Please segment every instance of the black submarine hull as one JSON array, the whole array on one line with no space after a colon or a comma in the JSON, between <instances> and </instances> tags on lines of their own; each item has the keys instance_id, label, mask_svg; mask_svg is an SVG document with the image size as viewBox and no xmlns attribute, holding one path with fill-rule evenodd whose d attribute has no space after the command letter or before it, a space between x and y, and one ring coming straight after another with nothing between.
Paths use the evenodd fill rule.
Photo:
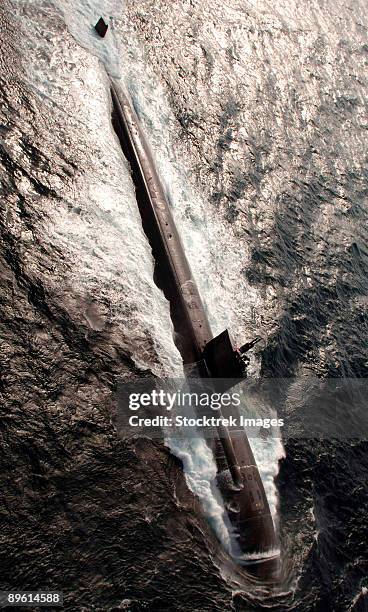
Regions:
<instances>
[{"instance_id":1,"label":"black submarine hull","mask_svg":"<svg viewBox=\"0 0 368 612\"><path fill-rule=\"evenodd\" d=\"M175 342L181 354L188 377L197 377L213 379L235 379L244 377L244 364L233 347L227 330L214 339L201 298L185 254L171 211L166 193L156 170L153 158L136 113L127 95L115 81L111 81L111 92L113 105L112 120L124 154L130 163L144 230L150 242L155 262L155 280L169 301L175 333ZM217 482L232 529L239 563L245 563L252 573L265 579L274 577L278 570L278 545L273 522L263 484L248 440L244 430L219 427L208 442L213 452L217 467ZM226 417L231 415L238 417L236 409L232 407Z\"/></svg>"}]
</instances>

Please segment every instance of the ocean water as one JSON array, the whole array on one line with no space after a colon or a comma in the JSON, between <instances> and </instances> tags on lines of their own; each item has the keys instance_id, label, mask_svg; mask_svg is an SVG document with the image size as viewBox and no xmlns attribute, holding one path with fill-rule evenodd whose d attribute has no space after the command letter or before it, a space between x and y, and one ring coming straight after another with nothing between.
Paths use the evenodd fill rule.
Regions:
<instances>
[{"instance_id":1,"label":"ocean water","mask_svg":"<svg viewBox=\"0 0 368 612\"><path fill-rule=\"evenodd\" d=\"M13 4L14 17L21 25L29 58L23 79L39 101L46 120L51 114L60 125L59 146L53 157L74 163L74 176L68 185L55 173L46 178L50 188L64 192L55 209L46 209L38 224L56 252L75 264L66 284L54 283L54 298L67 309L76 310L93 331L111 329L137 367L161 374L180 372L180 361L172 340L172 330L167 304L152 281L153 265L150 250L142 230L128 168L111 129L107 73L121 80L130 94L149 139L215 333L229 326L238 342L260 335L263 339L252 361L252 374L270 377L366 377L367 231L366 67L368 60L367 22L363 3L314 1L307 9L301 2L181 2L173 10L167 2L57 2L20 0ZM208 609L347 610L355 606L367 586L366 525L366 443L363 439L350 441L288 440L284 447L278 440L253 442L272 510L280 523L286 574L285 592L277 595L245 584L223 560L214 559L206 592ZM201 440L172 449L183 462L188 484L202 502L209 521L227 549L230 544L221 506L208 489L215 469ZM281 409L288 419L304 407L305 387L292 379ZM167 600L167 605L196 610L194 581L186 565L180 587L192 595L187 601ZM28 163L16 138L8 136L5 147L23 170ZM16 185L19 195L30 201L35 197L33 182L24 173ZM91 27L103 11L111 32L103 42L95 36ZM193 562L196 572L206 567L202 546L193 541ZM26 259L32 261L33 236L25 230L21 238ZM148 585L133 593L131 609L139 609ZM167 560L157 562L156 573L162 572Z\"/></svg>"},{"instance_id":2,"label":"ocean water","mask_svg":"<svg viewBox=\"0 0 368 612\"><path fill-rule=\"evenodd\" d=\"M55 0L55 6L60 12L71 35L92 57L91 74L86 76L91 94L90 107L86 106L80 120L85 123L92 113L91 135L105 131L111 137L104 139L105 148L101 153L102 173L108 164L108 179L114 186L121 181L122 171L120 158L112 144L111 127L105 127L109 120L108 83L102 69L109 75L122 81L132 96L133 102L142 121L157 161L158 167L173 206L173 210L193 271L206 305L211 325L216 335L228 326L239 344L245 339L241 332L248 328L257 302L257 296L242 273L244 262L233 232L229 232L209 209L208 202L189 189L186 171L170 143L174 122L173 114L157 79L146 67L138 42L124 32L124 6L116 1L103 6L103 14L111 29L108 36L102 40L94 33L91 26L98 20L102 8L101 3L80 1L72 4ZM201 500L206 513L225 547L229 547L229 531L223 520L223 509L220 501L213 498L210 484L215 475L215 466L205 443L199 439L193 448L193 441L171 441L171 450L182 459L189 486ZM121 256L134 267L125 270L129 283L128 290L114 298L126 303L120 296L128 295L138 313L142 312L142 296L147 294L146 287L135 284L135 278L145 278L153 271L147 253L144 258L137 246L137 211L132 212L131 202L121 221L129 224L124 233L130 238ZM277 496L274 480L278 470L278 459L284 455L279 438L266 441L253 439L253 448L265 485L272 512L276 518ZM172 333L172 326L161 314L167 314L167 306L159 302L156 312L150 312L148 300L143 327L154 326L158 344L163 343L168 353L163 359L166 375L177 376L180 371L175 346L168 347ZM102 205L110 213L121 214L122 202L100 176L90 176L89 207L92 200L99 209ZM72 219L69 226L57 218L55 225L59 233L63 232L67 241L75 240L81 253L88 259L92 248L87 246L85 227L77 227ZM113 270L118 268L120 262L115 257L118 247L119 234L114 246L110 230L100 233L100 220L97 215L89 244L96 238L96 232L107 240L110 246L101 249L110 259L109 265ZM119 187L120 193L132 194L128 173L125 168L125 180ZM89 266L95 284L100 282L100 276L94 266ZM52 91L53 83L47 81L47 75L43 73L44 88ZM105 269L106 261L104 254L100 261ZM119 164L111 164L112 153ZM255 374L259 368L255 362L252 367ZM162 337L165 329L168 333L164 342ZM136 287L132 293L130 282ZM79 186L75 184L75 189L79 194Z\"/></svg>"}]
</instances>

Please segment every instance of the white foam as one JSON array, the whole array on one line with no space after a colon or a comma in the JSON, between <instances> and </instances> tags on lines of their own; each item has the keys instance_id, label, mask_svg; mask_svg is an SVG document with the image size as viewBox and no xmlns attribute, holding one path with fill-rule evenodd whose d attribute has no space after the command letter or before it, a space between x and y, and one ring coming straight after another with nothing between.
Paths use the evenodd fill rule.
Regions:
<instances>
[{"instance_id":1,"label":"white foam","mask_svg":"<svg viewBox=\"0 0 368 612\"><path fill-rule=\"evenodd\" d=\"M187 484L199 499L207 519L224 547L229 552L231 552L232 545L229 526L225 521L224 509L220 497L215 495L210 484L214 482L216 475L216 468L211 451L203 439L199 438L185 438L171 437L169 431L165 441L173 453L182 461Z\"/></svg>"},{"instance_id":2,"label":"white foam","mask_svg":"<svg viewBox=\"0 0 368 612\"><path fill-rule=\"evenodd\" d=\"M147 258L142 256L141 245L141 235L137 236L135 229L137 220L138 209L129 179L125 172L121 183L121 169L112 164L108 151L104 150L105 163L109 168L109 181L115 185L119 185L118 192L111 193L109 199L109 212L112 208L121 210L121 197L129 201L129 209L124 216L124 220L128 225L125 232L127 243L121 257L125 259L126 280L132 293L125 291L122 285L117 287L123 305L127 299L140 315L133 330L138 333L141 325L144 329L148 324L158 347L167 349L167 356L159 351L165 374L173 377L183 375L178 365L178 354L172 340L172 324L167 320L168 305L157 302L160 307L149 309L138 294L147 294L147 287L142 287L142 282L152 282L153 270L151 265L147 266ZM114 2L109 3L109 10L96 1L80 0L72 4L64 0L53 0L54 4L63 15L69 30L79 44L101 60L110 75L123 80L138 107L140 98L134 97L134 91L139 91L138 83L140 72L135 76L138 65L135 59L140 49L124 50L114 34L114 29L119 17L118 5ZM210 487L216 473L216 468L211 454L204 440L175 440L167 438L166 442L174 454L182 460L188 486L200 499L207 517L224 546L229 549L229 531L224 519L224 510L220 500L215 498ZM66 225L58 219L59 234L64 233L70 249L73 232L87 259L90 254L91 247L86 245L86 235L82 236L79 230ZM91 27L101 14L108 22L110 9L113 18L109 36L102 41L97 38ZM106 194L103 186L103 201L101 197L101 182L91 175L90 180L95 187L89 195L92 199L91 208L99 210L106 205ZM95 113L103 122L95 128L107 130L107 113L108 105L106 99L104 108L94 100ZM98 240L112 240L111 227L99 232L96 225L95 239L98 230ZM159 113L160 96L157 96L152 111ZM93 265L93 271L100 283L101 276ZM101 78L101 73L97 72L91 79ZM88 103L93 104L94 91L93 97L87 96ZM120 257L114 264L123 265ZM154 293L157 300L156 291L149 290L148 295ZM162 337L163 331L167 335L164 342ZM165 117L161 114L161 120L165 125ZM121 61L128 56L130 61Z\"/></svg>"},{"instance_id":3,"label":"white foam","mask_svg":"<svg viewBox=\"0 0 368 612\"><path fill-rule=\"evenodd\" d=\"M80 45L101 61L110 75L121 79L130 93L149 138L160 172L173 203L174 213L193 271L206 305L214 334L229 326L241 342L245 329L251 329L253 312L259 302L257 292L248 285L243 273L245 258L238 240L199 196L188 189L187 174L182 160L176 160L170 136L176 132L177 125L160 84L145 64L140 45L129 35L129 49L125 44L123 4L118 0L103 2L96 0L51 0L63 16L70 32ZM94 60L89 76L95 87L84 79L77 87L84 103L78 109L81 121L90 121L91 115L98 118L95 128L109 135L104 141L111 143L100 147L100 164L82 179L90 184L89 193L83 193L82 183L78 197L88 217L76 222L64 211L59 211L55 226L59 239L67 241L78 262L80 283L106 292L110 283L115 282L115 300L121 299L116 310L125 308L126 321L132 328L133 342L143 345L145 329L152 335L166 375L178 376L178 355L171 338L172 331L167 304L153 285L152 276L153 269L148 246L140 226L138 209L129 175L111 131L108 109L108 85ZM210 490L216 470L212 456L203 440L168 440L169 447L183 461L187 484L201 500L207 516L225 547L229 549L230 533L224 519L223 507ZM256 440L253 447L273 513L276 509L277 496L273 479L277 471L277 462L281 452L280 443L274 440L266 442ZM92 27L101 15L110 25L109 35L103 40L98 37ZM116 323L124 326L124 310L121 311ZM118 269L124 269L124 280L115 273ZM60 86L69 87L65 80Z\"/></svg>"},{"instance_id":4,"label":"white foam","mask_svg":"<svg viewBox=\"0 0 368 612\"><path fill-rule=\"evenodd\" d=\"M151 369L161 376L172 372L181 373L181 359L172 341L172 325L167 301L153 282L153 262L151 250L143 230L129 168L111 125L109 85L105 69L96 57L67 43L63 33L48 32L44 21L39 21L37 10L32 13L18 14L23 30L28 30L33 47L29 57L25 76L44 101L43 109L57 117L60 127L60 148L74 147L69 156L78 156L78 140L71 136L82 129L81 152L83 162L70 185L61 184L57 176L46 177L52 188L63 189L63 198L57 204L45 200L44 207L45 216L44 231L51 244L60 247L67 263L71 264L71 272L64 285L54 287L55 293L63 294L64 303L70 302L83 321L85 305L95 299L107 324L121 342L121 348L126 350L140 367Z\"/></svg>"}]
</instances>

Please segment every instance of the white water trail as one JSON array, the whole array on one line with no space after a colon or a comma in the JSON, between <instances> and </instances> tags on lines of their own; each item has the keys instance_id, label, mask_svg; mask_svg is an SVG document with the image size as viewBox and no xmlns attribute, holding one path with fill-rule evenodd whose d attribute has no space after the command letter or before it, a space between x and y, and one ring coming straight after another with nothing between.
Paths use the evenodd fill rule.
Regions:
<instances>
[{"instance_id":1,"label":"white water trail","mask_svg":"<svg viewBox=\"0 0 368 612\"><path fill-rule=\"evenodd\" d=\"M257 292L246 283L244 275L244 260L240 253L238 240L215 215L201 197L188 189L188 180L183 162L176 159L170 138L178 128L162 87L145 63L141 48L137 42L129 33L122 3L118 0L51 0L61 13L69 31L81 46L100 60L108 73L115 78L121 79L130 94L149 139L160 173L173 204L173 212L215 335L228 326L241 343L245 329L252 329L253 312L259 303ZM216 472L215 463L203 439L179 440L166 439L171 449L183 462L188 486L200 499L206 515L224 546L229 549L230 534L224 519L224 511L220 500L215 499L210 486ZM278 460L284 451L278 439L263 440L254 438L252 445L265 487L272 513L276 517L277 497L274 479L278 469ZM159 344L167 349L169 357L164 358L166 376L177 377L183 375L178 370L177 352L172 341L160 339ZM150 316L157 319L150 325L154 333L162 336L162 330L167 330L167 337L171 339L172 328L168 321L168 304L161 310L153 310ZM153 267L149 264L143 268L142 262L133 259L128 275L133 284L142 273L147 282ZM94 31L93 26L101 15L109 24L109 32L105 39L100 39ZM123 194L132 188L123 181L118 199L116 192L111 194L111 206L116 210L121 207ZM103 114L104 122L95 128L106 127L108 84L103 82L106 109L102 109L101 99L96 111ZM124 220L137 220L137 210L133 212L131 204ZM132 239L126 246L136 252L137 235L133 232ZM136 291L132 299L137 299L138 308L143 307ZM109 175L114 175L118 168L110 167ZM90 79L101 79L101 72ZM95 193L95 202L99 201L99 195ZM129 193L130 203L133 196Z\"/></svg>"},{"instance_id":2,"label":"white water trail","mask_svg":"<svg viewBox=\"0 0 368 612\"><path fill-rule=\"evenodd\" d=\"M51 243L61 248L66 261L70 263L71 273L62 285L55 284L54 292L66 304L70 303L74 312L80 312L81 323L88 321L88 308L92 302L98 309L104 325L108 325L119 348L128 353L139 367L150 369L159 376L180 368L181 361L171 339L172 325L166 299L152 281L153 269L152 253L143 230L128 164L124 157L111 124L111 106L108 80L103 66L97 57L77 46L56 20L56 9L45 2L40 6L39 0L19 0L17 17L26 36L29 54L24 77L42 101L41 109L46 115L54 115L61 128L58 136L63 154L72 158L79 155L77 134L81 131L83 135L80 152L82 160L75 173L71 187L63 185L58 176L47 177L51 187L62 190L62 200L48 211L49 202L45 201L44 233ZM47 12L41 20L38 15L41 9Z\"/></svg>"}]
</instances>

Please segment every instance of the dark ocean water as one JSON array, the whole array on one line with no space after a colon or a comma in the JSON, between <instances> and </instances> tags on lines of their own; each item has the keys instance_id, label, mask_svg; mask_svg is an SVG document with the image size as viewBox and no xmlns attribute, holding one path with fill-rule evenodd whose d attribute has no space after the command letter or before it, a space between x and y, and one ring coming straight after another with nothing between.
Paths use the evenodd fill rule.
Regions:
<instances>
[{"instance_id":1,"label":"dark ocean water","mask_svg":"<svg viewBox=\"0 0 368 612\"><path fill-rule=\"evenodd\" d=\"M264 377L291 378L279 407L284 418L297 418L304 405L305 388L294 384L302 377L345 378L367 377L367 125L368 18L364 2L283 2L151 1L116 3L78 2L74 7L61 3L4 0L0 8L0 90L1 272L1 392L4 399L1 426L1 588L63 588L68 610L262 610L338 611L367 609L368 569L368 455L367 432L352 440L287 439L276 482L279 495L279 518L284 564L284 582L278 593L254 583L226 557L206 521L200 505L185 483L179 461L156 442L119 440L113 427L115 376L131 378L169 370L178 360L170 340L168 308L152 281L153 266L137 212L128 168L116 145L111 127L106 73L88 36L76 41L77 30L88 26L95 11L110 13L115 37L126 51L120 66L115 51L100 54L112 70L121 70L137 96L135 102L168 183L172 180L169 159L185 170L184 178L217 220L206 224L219 274L207 282L237 289L237 295L216 299L232 320L238 317L249 336L262 335L254 366ZM206 250L193 232L194 248L188 254L209 307L213 309L203 270ZM176 213L187 244L203 210L192 200ZM232 263L242 281L228 281Z\"/></svg>"}]
</instances>

